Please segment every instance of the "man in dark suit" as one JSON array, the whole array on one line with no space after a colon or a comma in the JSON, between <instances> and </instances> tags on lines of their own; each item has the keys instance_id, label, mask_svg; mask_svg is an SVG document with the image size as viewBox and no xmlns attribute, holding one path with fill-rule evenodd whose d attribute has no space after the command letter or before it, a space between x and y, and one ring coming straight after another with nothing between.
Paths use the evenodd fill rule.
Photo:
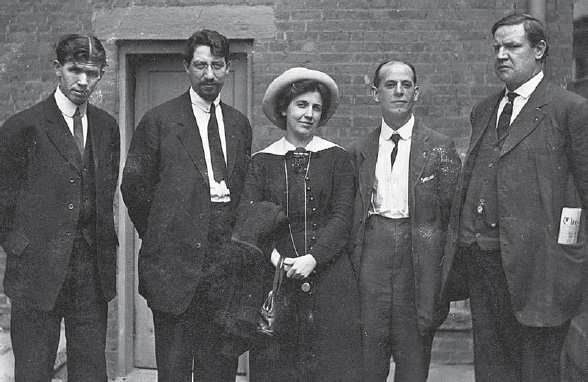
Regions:
<instances>
[{"instance_id":1,"label":"man in dark suit","mask_svg":"<svg viewBox=\"0 0 588 382\"><path fill-rule=\"evenodd\" d=\"M447 316L447 306L438 306L440 288L441 264L451 203L461 168L461 163L451 139L416 122L412 111L419 94L415 69L411 64L388 60L376 69L372 90L373 99L380 105L382 116L381 126L362 139L350 150L356 167L358 184L352 237L356 240L351 259L359 277L366 381L386 381L389 372L391 355L396 365L394 381L425 381L428 373L432 342L435 330Z\"/></svg>"},{"instance_id":2,"label":"man in dark suit","mask_svg":"<svg viewBox=\"0 0 588 382\"><path fill-rule=\"evenodd\" d=\"M506 85L506 89L492 95L474 106L471 114L472 134L462 177L452 213L444 263L444 279L450 274L447 293L465 289L469 292L473 322L475 373L477 381L559 381L559 363L561 350L570 322L581 302L581 281L587 254L585 219L571 216L564 208L587 208L588 201L588 105L585 99L550 83L544 79L543 69L548 50L546 30L543 24L532 16L516 14L501 19L492 28L496 75ZM562 235L572 220L579 229L577 238ZM471 282L458 285L455 281L467 279Z\"/></svg>"},{"instance_id":3,"label":"man in dark suit","mask_svg":"<svg viewBox=\"0 0 588 382\"><path fill-rule=\"evenodd\" d=\"M92 35L64 35L57 45L54 67L59 83L57 90L44 101L8 119L0 131L0 242L8 255L3 287L12 301L11 336L15 359L15 382L51 381L55 357L59 341L61 320L65 320L69 381L107 381L105 349L107 321L107 303L115 294L117 236L114 228L113 203L119 168L119 128L115 119L104 111L87 102L103 75L106 62L105 52L99 40Z\"/></svg>"},{"instance_id":4,"label":"man in dark suit","mask_svg":"<svg viewBox=\"0 0 588 382\"><path fill-rule=\"evenodd\" d=\"M216 31L203 30L193 34L188 40L184 55L184 65L191 82L191 88L184 94L146 113L139 124L132 141L125 167L121 189L132 220L142 240L138 263L139 279L139 292L145 297L153 315L155 330L155 342L159 381L191 381L193 368L195 381L234 381L237 367L237 357L224 356L219 350L222 339L222 329L214 319L214 314L223 302L219 297L216 278L222 273L226 255L222 249L230 237L250 157L251 129L248 119L241 113L220 101L220 93L229 70L229 45L227 39Z\"/></svg>"}]
</instances>

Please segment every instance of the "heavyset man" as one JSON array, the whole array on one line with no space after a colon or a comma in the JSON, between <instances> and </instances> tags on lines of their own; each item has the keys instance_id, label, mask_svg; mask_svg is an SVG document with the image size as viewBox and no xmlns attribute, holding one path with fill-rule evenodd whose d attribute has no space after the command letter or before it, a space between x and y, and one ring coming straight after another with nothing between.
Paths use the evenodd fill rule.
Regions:
<instances>
[{"instance_id":1,"label":"heavyset man","mask_svg":"<svg viewBox=\"0 0 588 382\"><path fill-rule=\"evenodd\" d=\"M561 349L571 320L580 304L582 291L581 285L587 253L586 234L586 220L567 216L579 224L579 235L576 241L559 237L565 223L565 207L586 209L588 201L588 105L585 99L550 83L545 79L543 70L548 50L545 26L532 16L516 13L500 20L492 26L495 74L505 85L505 89L492 95L475 105L471 113L472 133L463 174L452 212L443 277L450 273L446 295L464 289L469 292L473 323L475 373L477 381L559 381ZM470 281L458 286L458 279Z\"/></svg>"}]
</instances>

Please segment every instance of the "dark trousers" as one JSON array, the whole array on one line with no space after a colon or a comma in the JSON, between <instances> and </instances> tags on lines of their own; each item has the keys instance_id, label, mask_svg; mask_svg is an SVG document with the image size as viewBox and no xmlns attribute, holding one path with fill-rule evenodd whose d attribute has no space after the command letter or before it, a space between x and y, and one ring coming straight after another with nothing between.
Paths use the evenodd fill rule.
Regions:
<instances>
[{"instance_id":1,"label":"dark trousers","mask_svg":"<svg viewBox=\"0 0 588 382\"><path fill-rule=\"evenodd\" d=\"M192 382L192 372L196 381L215 382L227 381L235 382L238 363L238 357L229 357L219 353L224 334L222 328L215 320L215 312L222 306L223 302L218 293L214 275L205 275L199 284L191 302L186 310L180 314L172 314L152 310L155 332L155 348L159 382ZM212 211L208 237L209 245L204 262L204 272L216 270L215 257L222 246L230 237L232 223L230 218L228 205L217 203L212 203Z\"/></svg>"},{"instance_id":2,"label":"dark trousers","mask_svg":"<svg viewBox=\"0 0 588 382\"><path fill-rule=\"evenodd\" d=\"M412 257L411 226L409 219L390 219L377 215L372 215L366 223L360 273L361 316L364 334L363 340L365 371L365 382L386 381L389 373L391 356L395 363L394 381L399 382L404 381L411 382L426 381L430 362L431 348L434 332L423 336L419 332L415 303L415 283Z\"/></svg>"},{"instance_id":3,"label":"dark trousers","mask_svg":"<svg viewBox=\"0 0 588 382\"><path fill-rule=\"evenodd\" d=\"M96 254L79 234L75 240L67 275L54 307L51 311L36 310L29 302L17 298L12 301L11 326L11 337L15 360L15 382L40 382L52 380L53 368L60 337L60 329L62 318L65 323L68 381L73 382L107 382L105 351L107 320L107 304L104 300L101 290L95 262Z\"/></svg>"},{"instance_id":4,"label":"dark trousers","mask_svg":"<svg viewBox=\"0 0 588 382\"><path fill-rule=\"evenodd\" d=\"M560 355L570 322L554 327L529 327L520 324L513 313L506 279L502 263L500 251L482 251L475 243L472 249L469 269L470 289L470 301L473 325L475 374L477 382L489 381L520 382L560 381Z\"/></svg>"}]
</instances>

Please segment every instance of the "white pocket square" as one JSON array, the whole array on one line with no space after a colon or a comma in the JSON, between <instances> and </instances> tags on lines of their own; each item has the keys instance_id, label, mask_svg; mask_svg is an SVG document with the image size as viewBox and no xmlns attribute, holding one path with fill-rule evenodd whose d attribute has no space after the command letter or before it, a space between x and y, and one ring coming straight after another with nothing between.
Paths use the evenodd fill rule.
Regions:
<instances>
[{"instance_id":1,"label":"white pocket square","mask_svg":"<svg viewBox=\"0 0 588 382\"><path fill-rule=\"evenodd\" d=\"M421 178L421 183L424 183L429 181L435 178L435 174L433 174L427 177Z\"/></svg>"}]
</instances>

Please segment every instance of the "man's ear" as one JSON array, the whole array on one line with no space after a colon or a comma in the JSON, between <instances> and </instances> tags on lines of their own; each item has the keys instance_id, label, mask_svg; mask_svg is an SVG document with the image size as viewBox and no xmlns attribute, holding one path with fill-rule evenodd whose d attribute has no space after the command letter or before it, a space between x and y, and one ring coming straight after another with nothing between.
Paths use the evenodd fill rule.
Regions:
<instances>
[{"instance_id":1,"label":"man's ear","mask_svg":"<svg viewBox=\"0 0 588 382\"><path fill-rule=\"evenodd\" d=\"M541 40L535 47L535 58L536 60L540 60L544 58L547 48L547 43L543 40Z\"/></svg>"},{"instance_id":2,"label":"man's ear","mask_svg":"<svg viewBox=\"0 0 588 382\"><path fill-rule=\"evenodd\" d=\"M61 77L61 70L62 66L59 62L58 60L54 60L53 63L55 73L57 77Z\"/></svg>"},{"instance_id":3,"label":"man's ear","mask_svg":"<svg viewBox=\"0 0 588 382\"><path fill-rule=\"evenodd\" d=\"M376 103L379 103L379 94L378 89L374 86L372 86L371 89L371 94Z\"/></svg>"},{"instance_id":4,"label":"man's ear","mask_svg":"<svg viewBox=\"0 0 588 382\"><path fill-rule=\"evenodd\" d=\"M415 85L414 98L413 96L414 101L417 101L420 93L419 88L420 87Z\"/></svg>"}]
</instances>

